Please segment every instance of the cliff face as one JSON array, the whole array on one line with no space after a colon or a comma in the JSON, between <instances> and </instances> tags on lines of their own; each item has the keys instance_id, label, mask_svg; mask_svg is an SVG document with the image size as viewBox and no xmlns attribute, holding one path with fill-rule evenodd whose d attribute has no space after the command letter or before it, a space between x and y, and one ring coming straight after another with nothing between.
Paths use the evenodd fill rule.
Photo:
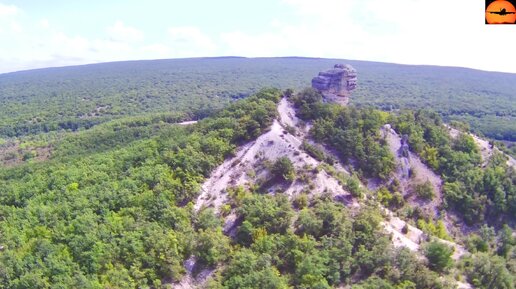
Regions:
<instances>
[{"instance_id":1,"label":"cliff face","mask_svg":"<svg viewBox=\"0 0 516 289\"><path fill-rule=\"evenodd\" d=\"M336 64L333 69L321 72L317 76L312 79L312 87L321 92L325 96L326 100L343 104L347 104L351 91L355 89L357 84L357 74L355 69L350 65Z\"/></svg>"}]
</instances>

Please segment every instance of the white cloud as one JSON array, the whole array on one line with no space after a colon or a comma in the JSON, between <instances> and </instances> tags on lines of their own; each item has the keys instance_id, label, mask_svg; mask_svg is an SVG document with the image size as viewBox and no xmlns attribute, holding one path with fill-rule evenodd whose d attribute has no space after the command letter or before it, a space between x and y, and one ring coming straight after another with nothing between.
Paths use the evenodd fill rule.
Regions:
<instances>
[{"instance_id":1,"label":"white cloud","mask_svg":"<svg viewBox=\"0 0 516 289\"><path fill-rule=\"evenodd\" d=\"M0 19L8 16L12 16L16 15L19 11L19 10L16 6L12 5L5 5L0 3Z\"/></svg>"},{"instance_id":2,"label":"white cloud","mask_svg":"<svg viewBox=\"0 0 516 289\"><path fill-rule=\"evenodd\" d=\"M294 7L297 13L304 16L314 16L320 18L331 20L345 20L344 16L352 11L354 5L354 1L344 0L321 0L317 1L309 0L282 0L282 2L292 7Z\"/></svg>"},{"instance_id":3,"label":"white cloud","mask_svg":"<svg viewBox=\"0 0 516 289\"><path fill-rule=\"evenodd\" d=\"M129 44L124 42L118 42L107 39L90 39L77 35L70 35L60 32L55 32L44 30L38 35L31 35L23 33L20 35L11 34L11 38L13 42L11 46L0 46L0 73L22 69L81 64L141 58Z\"/></svg>"},{"instance_id":4,"label":"white cloud","mask_svg":"<svg viewBox=\"0 0 516 289\"><path fill-rule=\"evenodd\" d=\"M232 55L255 56L299 56L322 57L343 57L352 59L362 58L365 52L374 50L378 51L377 47L368 47L372 37L359 25L353 21L351 15L356 3L352 1L326 0L317 1L299 0L282 0L286 5L302 18L299 24L292 24L283 20L276 19L271 21L266 33L251 35L241 31L234 31L222 34L221 39ZM377 39L382 41L384 36ZM377 54L384 54L380 50Z\"/></svg>"},{"instance_id":5,"label":"white cloud","mask_svg":"<svg viewBox=\"0 0 516 289\"><path fill-rule=\"evenodd\" d=\"M473 3L468 0L456 0L452 1L438 0L431 1L419 0L393 0L389 1L375 0L367 1L369 11L378 19L383 22L396 24L397 31L391 35L390 40L381 47L390 53L384 60L388 61L415 64L429 64L462 66L505 71L514 71L516 59L506 60L506 55L512 54L511 50L516 44L516 38L506 37L512 33L503 27L485 26L483 8L481 3ZM499 45L498 37L504 38L504 45ZM499 53L493 53L494 42Z\"/></svg>"},{"instance_id":6,"label":"white cloud","mask_svg":"<svg viewBox=\"0 0 516 289\"><path fill-rule=\"evenodd\" d=\"M256 35L249 35L240 31L235 31L227 33L223 33L220 37L225 46L225 55L255 57L264 57L277 55L279 53L284 49L288 47L283 37L282 33L267 33Z\"/></svg>"},{"instance_id":7,"label":"white cloud","mask_svg":"<svg viewBox=\"0 0 516 289\"><path fill-rule=\"evenodd\" d=\"M271 19L267 27L250 32L236 26L232 29L206 34L206 27L196 26L163 27L162 34L158 39L147 39L154 35L127 25L119 20L105 30L106 34L87 37L61 33L51 19L32 19L16 6L0 4L0 38L10 40L0 46L0 72L16 70L20 67L31 68L51 65L78 64L105 61L226 55L245 56L302 56L356 59L413 64L456 65L483 69L516 72L516 58L512 57L516 42L513 25L497 26L484 25L482 4L469 0L318 0L280 0L289 17Z\"/></svg>"},{"instance_id":8,"label":"white cloud","mask_svg":"<svg viewBox=\"0 0 516 289\"><path fill-rule=\"evenodd\" d=\"M199 28L191 26L186 26L182 27L171 27L168 29L169 39L171 47L174 57L186 57L209 56L213 54L217 47L210 37L204 34Z\"/></svg>"},{"instance_id":9,"label":"white cloud","mask_svg":"<svg viewBox=\"0 0 516 289\"><path fill-rule=\"evenodd\" d=\"M16 19L18 16L20 9L13 5L5 5L0 3L0 34L7 33L18 33L22 32L22 27Z\"/></svg>"},{"instance_id":10,"label":"white cloud","mask_svg":"<svg viewBox=\"0 0 516 289\"><path fill-rule=\"evenodd\" d=\"M319 0L282 0L283 4L291 8L301 19L300 24L283 23L278 20L272 21L268 33L250 34L238 30L222 33L221 39L230 55L259 56L284 56L291 55L371 60L412 64L429 64L462 66L490 70L516 72L516 59L510 56L516 44L516 37L512 37L514 27L489 26L484 24L482 3L474 3L469 0L436 0L432 1L422 0ZM499 45L502 38L504 45Z\"/></svg>"},{"instance_id":11,"label":"white cloud","mask_svg":"<svg viewBox=\"0 0 516 289\"><path fill-rule=\"evenodd\" d=\"M108 28L107 30L111 40L115 41L126 42L137 42L143 40L144 36L143 32L135 28L127 26L121 21L116 21L116 23Z\"/></svg>"},{"instance_id":12,"label":"white cloud","mask_svg":"<svg viewBox=\"0 0 516 289\"><path fill-rule=\"evenodd\" d=\"M48 19L42 19L39 23L39 27L44 29L48 29L50 26Z\"/></svg>"},{"instance_id":13,"label":"white cloud","mask_svg":"<svg viewBox=\"0 0 516 289\"><path fill-rule=\"evenodd\" d=\"M204 52L208 54L212 53L216 48L216 44L209 37L196 27L190 26L184 26L182 27L170 27L168 30L169 39L173 47L174 52L179 55L186 54L192 56Z\"/></svg>"},{"instance_id":14,"label":"white cloud","mask_svg":"<svg viewBox=\"0 0 516 289\"><path fill-rule=\"evenodd\" d=\"M20 23L16 21L11 21L9 25L11 31L15 33L19 33L23 32L23 29Z\"/></svg>"},{"instance_id":15,"label":"white cloud","mask_svg":"<svg viewBox=\"0 0 516 289\"><path fill-rule=\"evenodd\" d=\"M163 44L157 43L156 44L146 45L148 46L143 46L141 49L142 53L148 57L149 58L156 58L154 59L165 58L170 57L171 53L171 49L167 46Z\"/></svg>"},{"instance_id":16,"label":"white cloud","mask_svg":"<svg viewBox=\"0 0 516 289\"><path fill-rule=\"evenodd\" d=\"M87 51L90 45L90 41L85 38L79 36L75 36L71 37L66 35L63 33L56 33L50 41L59 45L61 49L59 51L61 55L65 56L69 56L80 55Z\"/></svg>"}]
</instances>

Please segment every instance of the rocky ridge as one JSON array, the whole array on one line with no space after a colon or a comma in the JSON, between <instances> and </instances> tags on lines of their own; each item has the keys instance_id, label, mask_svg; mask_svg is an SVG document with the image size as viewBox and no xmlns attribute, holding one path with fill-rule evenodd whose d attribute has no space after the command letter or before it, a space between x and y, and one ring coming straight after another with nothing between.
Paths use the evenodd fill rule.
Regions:
<instances>
[{"instance_id":1,"label":"rocky ridge","mask_svg":"<svg viewBox=\"0 0 516 289\"><path fill-rule=\"evenodd\" d=\"M264 176L267 170L261 167L260 163L265 159L273 159L285 156L292 161L297 171L303 171L306 167L314 168L319 166L320 162L307 154L301 146L303 140L311 142L308 137L307 128L296 116L293 107L285 97L278 105L278 119L274 120L270 130L255 140L241 147L232 158L227 159L222 165L215 169L211 175L202 186L202 191L193 208L198 211L209 206L219 213L221 207L229 201L228 188L239 186L247 187ZM440 193L440 178L423 164L410 150L406 143L390 126L386 125L381 130L390 145L393 154L397 155L398 165L398 177L405 180L408 188L408 167L418 164L419 172L429 170L424 175L426 180L430 178L435 190ZM421 230L398 217L392 212L386 208L381 208L386 218L382 223L384 231L392 236L392 242L395 247L404 247L421 254L421 244L430 237ZM331 174L323 169L309 176L314 187L310 194L314 196L326 193L333 195L335 201L344 200L344 204L351 208L357 208L361 206L362 199L352 197ZM188 273L180 283L175 283L172 288L184 289L195 288L203 288L208 280L217 269L205 270L194 276L195 260L192 256L185 264ZM284 187L268 187L268 192L273 194L278 190L292 198L302 193L307 184L295 181ZM225 217L224 234L234 237L237 219L235 213L231 213ZM432 237L448 245L454 249L453 259L457 260L467 252L462 245ZM349 175L348 171L338 161L332 167L340 173ZM460 283L458 288L472 288L466 283ZM337 159L336 155L329 150L325 149L325 153ZM436 204L431 203L428 209L435 210ZM287 131L288 127L296 129ZM406 161L405 166L400 162Z\"/></svg>"},{"instance_id":2,"label":"rocky ridge","mask_svg":"<svg viewBox=\"0 0 516 289\"><path fill-rule=\"evenodd\" d=\"M355 89L357 84L357 72L350 64L336 64L333 69L320 72L317 76L312 79L312 87L322 93L326 101L339 103L340 104L345 105L349 102L349 98L351 94L351 91Z\"/></svg>"}]
</instances>

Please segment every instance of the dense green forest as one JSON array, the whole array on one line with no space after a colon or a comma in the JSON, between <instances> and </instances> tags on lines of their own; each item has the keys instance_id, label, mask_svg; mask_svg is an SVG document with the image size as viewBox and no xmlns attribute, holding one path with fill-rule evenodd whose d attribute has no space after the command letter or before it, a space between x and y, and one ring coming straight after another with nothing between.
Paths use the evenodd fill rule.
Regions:
<instances>
[{"instance_id":1,"label":"dense green forest","mask_svg":"<svg viewBox=\"0 0 516 289\"><path fill-rule=\"evenodd\" d=\"M199 123L192 128L164 124L144 139L130 137L114 140L109 135L109 127L104 127L106 138L102 139L86 131L78 135L71 135L60 143L55 158L44 163L31 163L10 169L0 169L0 244L2 248L0 255L0 288L135 288L158 287L162 280L177 280L185 272L181 263L193 253L209 266L221 258L213 247L224 243L203 243L217 238L229 241L218 228L207 228L195 215L190 203L197 195L200 184L213 168L234 152L236 146L257 136L270 125L275 115L275 103L279 98L279 91L269 90L234 104L214 117ZM113 141L118 142L118 147L110 147ZM130 128L130 121L121 130Z\"/></svg>"},{"instance_id":2,"label":"dense green forest","mask_svg":"<svg viewBox=\"0 0 516 289\"><path fill-rule=\"evenodd\" d=\"M486 164L482 165L481 153L470 134L461 133L455 138L450 136L449 128L445 126L439 114L426 110L411 111L407 110L391 113L368 108L344 107L334 104L322 103L322 95L312 89L305 89L291 99L297 109L297 116L314 124L309 133L314 139L335 150L343 163L348 164L353 174L365 181L371 177L383 180L386 185L373 194L378 202L395 211L399 208L406 207L406 200L399 194L397 180L392 178L395 167L394 160L379 130L384 123L391 123L398 133L408 136L410 148L433 170L439 173L444 182L443 187L444 200L439 210L452 212L459 215L466 224L480 229L475 233L470 233L462 240L473 255L463 259L457 266L469 278L469 282L479 288L514 288L514 280L507 276L515 274L516 254L514 249L515 242L512 228L516 220L516 171L507 165L506 157L500 153L494 153ZM422 230L442 239L451 239L442 221L423 214L418 208L409 206L410 214L403 216L407 219L412 218ZM451 255L451 251L437 243L429 243L425 249L430 269L439 272L453 266L443 255ZM425 183L415 188L420 198L429 199L434 198L431 185ZM420 288L421 281L416 281L417 287L404 287L400 284L394 287L377 282L368 285L364 288ZM314 213L303 219L300 213L298 222L302 220L308 223L307 227L316 225L312 221L317 218ZM320 160L326 160L320 152L315 151L313 146L304 144L305 148ZM497 277L489 276L487 269L497 273ZM358 189L345 183L352 193ZM427 285L422 288L439 288L434 285Z\"/></svg>"},{"instance_id":3,"label":"dense green forest","mask_svg":"<svg viewBox=\"0 0 516 289\"><path fill-rule=\"evenodd\" d=\"M337 204L328 198L315 199L304 208L295 213L287 198L281 195L271 196L249 192L232 201L238 203L238 213L244 219L239 229L236 241L239 246L228 260L228 264L220 274L210 282L208 288L292 288L332 288L341 284L355 283L354 288L452 288L450 280L439 279L439 270L445 270L447 266L441 266L435 271L430 270L425 263L418 260L414 253L406 249L395 249L390 242L389 237L381 232L380 225L382 218L377 208L365 207L353 215L342 204ZM289 229L290 224L296 214L293 230Z\"/></svg>"},{"instance_id":4,"label":"dense green forest","mask_svg":"<svg viewBox=\"0 0 516 289\"><path fill-rule=\"evenodd\" d=\"M500 140L516 140L515 97L510 86L516 75L447 67L411 66L346 60L295 58L205 58L111 63L0 74L0 163L0 215L0 288L158 288L181 279L187 273L183 262L193 256L197 261L195 271L218 268L206 286L210 288L330 288L347 285L357 288L454 288L454 279L462 278L479 288L513 288L516 271L516 243L512 235L516 214L516 173L506 165L504 155L496 154L484 166L474 140L466 133L452 139L443 121L467 122L473 131ZM273 122L281 89L259 89L264 86L299 89L307 86L312 76L340 61L357 67L360 82L348 108L322 102L321 94L308 88L290 98L300 118L313 124L309 137L335 151L340 161L350 169L351 176L339 176L331 167L336 160L306 141L301 148L323 163L319 168L332 173L355 198L373 195L377 201L365 201L359 209L349 209L326 195L308 198L309 191L291 202L283 194L265 195L259 186L228 188L230 199L219 216L211 209L194 210L193 204L206 177L241 145L263 134ZM411 209L408 215L401 209L409 207L392 179L396 163L379 131L388 122L399 134L408 136L411 150L443 178L443 202L438 210L452 212L477 232L458 240L473 254L453 262L451 248L430 237L421 244L421 254L395 247L381 226L383 216L379 204L398 212L432 236L451 240L442 222ZM288 158L270 159L273 182L291 182L302 178L304 173L296 171ZM235 237L223 233L223 216L231 211L237 218ZM369 192L359 184L373 178L387 184L376 192ZM416 188L418 196L432 200L434 192L423 184ZM199 118L196 125L180 126L175 123Z\"/></svg>"},{"instance_id":5,"label":"dense green forest","mask_svg":"<svg viewBox=\"0 0 516 289\"><path fill-rule=\"evenodd\" d=\"M360 209L349 209L328 195L310 198L302 195L291 203L284 194L267 195L257 189L229 188L229 208L237 217L235 238L225 235L222 228L224 213L217 215L209 208L196 212L192 205L200 190L200 185L214 168L235 153L235 149L265 132L277 116L276 107L281 95L280 89L266 89L252 96L233 102L194 125L182 127L173 123L186 117L184 113L162 113L111 120L90 129L48 138L54 148L51 158L43 162L30 162L10 168L0 167L0 288L165 288L166 284L180 280L187 273L183 263L193 255L196 259L196 272L206 268L219 268L205 286L209 288L332 288L348 284L357 289L376 288L401 289L454 288L453 277L462 276L479 288L514 288L515 241L508 226L496 230L488 226L468 239L468 248L473 254L457 262L451 258L452 248L431 239L421 246L427 261L408 249L395 248L380 224L384 217L375 202L365 202ZM320 94L312 90L306 90L291 99L297 107L299 116L314 123L311 133L315 139L336 148L343 161L349 160L355 172L345 185L360 197L358 178L373 177L387 180L394 168L393 160L377 130L387 121L394 123L400 131L405 128L415 141L420 141L422 149L432 149L433 134L425 131L440 128L441 120L437 115L420 112L389 113L368 108L343 107L322 103ZM278 158L271 166L271 173L279 177L274 181L289 182L300 177L288 158ZM504 190L507 176L497 174L499 167L493 167L493 175L486 171L483 178L493 181L494 190ZM466 152L476 159L468 139L449 143L452 153ZM304 147L329 165L334 161L305 142ZM511 217L509 200L503 199L506 210L493 215L503 221ZM438 167L448 171L453 163L439 158ZM449 182L467 182L461 174L450 176ZM459 211L470 209L452 206ZM423 139L415 138L421 132ZM463 191L465 198L471 192Z\"/></svg>"},{"instance_id":6,"label":"dense green forest","mask_svg":"<svg viewBox=\"0 0 516 289\"><path fill-rule=\"evenodd\" d=\"M299 117L305 120L313 121L313 127L310 133L316 141L322 142L326 143L337 150L342 161L347 164L354 159L354 168L360 176L388 179L395 166L394 159L385 143L380 143L379 129L387 120L389 114L381 111L369 108L361 109L354 107L343 107L339 105L325 104L322 101L322 95L318 92L312 89L305 89L293 99L294 104L297 108Z\"/></svg>"},{"instance_id":7,"label":"dense green forest","mask_svg":"<svg viewBox=\"0 0 516 289\"><path fill-rule=\"evenodd\" d=\"M463 133L454 139L443 124L440 116L435 113L420 110L415 112L409 111L399 114L393 122L400 133L408 135L411 148L420 155L425 162L434 170L440 173L445 182L443 188L444 195L447 201L445 205L461 213L468 224L487 222L500 224L509 222L513 223L516 219L516 171L508 166L506 162L506 157L499 153L495 153L483 168L479 149L470 135Z\"/></svg>"},{"instance_id":8,"label":"dense green forest","mask_svg":"<svg viewBox=\"0 0 516 289\"><path fill-rule=\"evenodd\" d=\"M460 120L470 123L473 131L495 139L516 141L516 100L512 84L516 81L516 75L512 74L480 71L462 68L400 65L383 63L334 59L288 58L246 58L227 57L223 58L209 58L122 62L25 71L0 75L0 138L66 129L73 130L90 127L113 119L150 113L168 113L172 111L185 113L186 118L202 118L211 112L228 104L231 100L248 96L265 86L282 88L304 88L319 71L330 68L336 63L349 63L358 70L359 86L353 94L352 103L361 106L374 106L386 110L431 108L439 113L445 121Z\"/></svg>"},{"instance_id":9,"label":"dense green forest","mask_svg":"<svg viewBox=\"0 0 516 289\"><path fill-rule=\"evenodd\" d=\"M504 223L514 223L516 219L516 171L507 165L505 156L500 153L494 154L483 169L479 149L471 136L462 132L456 139L452 138L442 119L437 113L424 110L399 112L390 114L374 109L359 109L355 107L344 107L337 105L322 103L322 96L314 89L305 89L292 99L298 110L298 115L302 118L313 122L313 127L310 132L315 140L326 144L335 149L344 163L354 162L352 167L359 177L372 177L389 180L395 167L394 159L378 130L386 123L392 123L397 132L402 135L407 135L411 150L417 153L430 168L439 173L445 182L443 188L446 201L443 208L453 209L460 214L469 225L486 222L500 226ZM391 188L391 191L384 194L394 194L397 188ZM392 195L386 195L386 199L395 200ZM425 197L432 198L431 192Z\"/></svg>"}]
</instances>

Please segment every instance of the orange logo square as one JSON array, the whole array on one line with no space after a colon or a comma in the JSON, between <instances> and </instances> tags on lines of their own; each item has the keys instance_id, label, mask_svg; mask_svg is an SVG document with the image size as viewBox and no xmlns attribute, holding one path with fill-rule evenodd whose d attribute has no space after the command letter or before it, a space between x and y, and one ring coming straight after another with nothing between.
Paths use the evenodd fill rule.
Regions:
<instances>
[{"instance_id":1,"label":"orange logo square","mask_svg":"<svg viewBox=\"0 0 516 289\"><path fill-rule=\"evenodd\" d=\"M516 24L516 0L486 0L485 15L485 24Z\"/></svg>"}]
</instances>

